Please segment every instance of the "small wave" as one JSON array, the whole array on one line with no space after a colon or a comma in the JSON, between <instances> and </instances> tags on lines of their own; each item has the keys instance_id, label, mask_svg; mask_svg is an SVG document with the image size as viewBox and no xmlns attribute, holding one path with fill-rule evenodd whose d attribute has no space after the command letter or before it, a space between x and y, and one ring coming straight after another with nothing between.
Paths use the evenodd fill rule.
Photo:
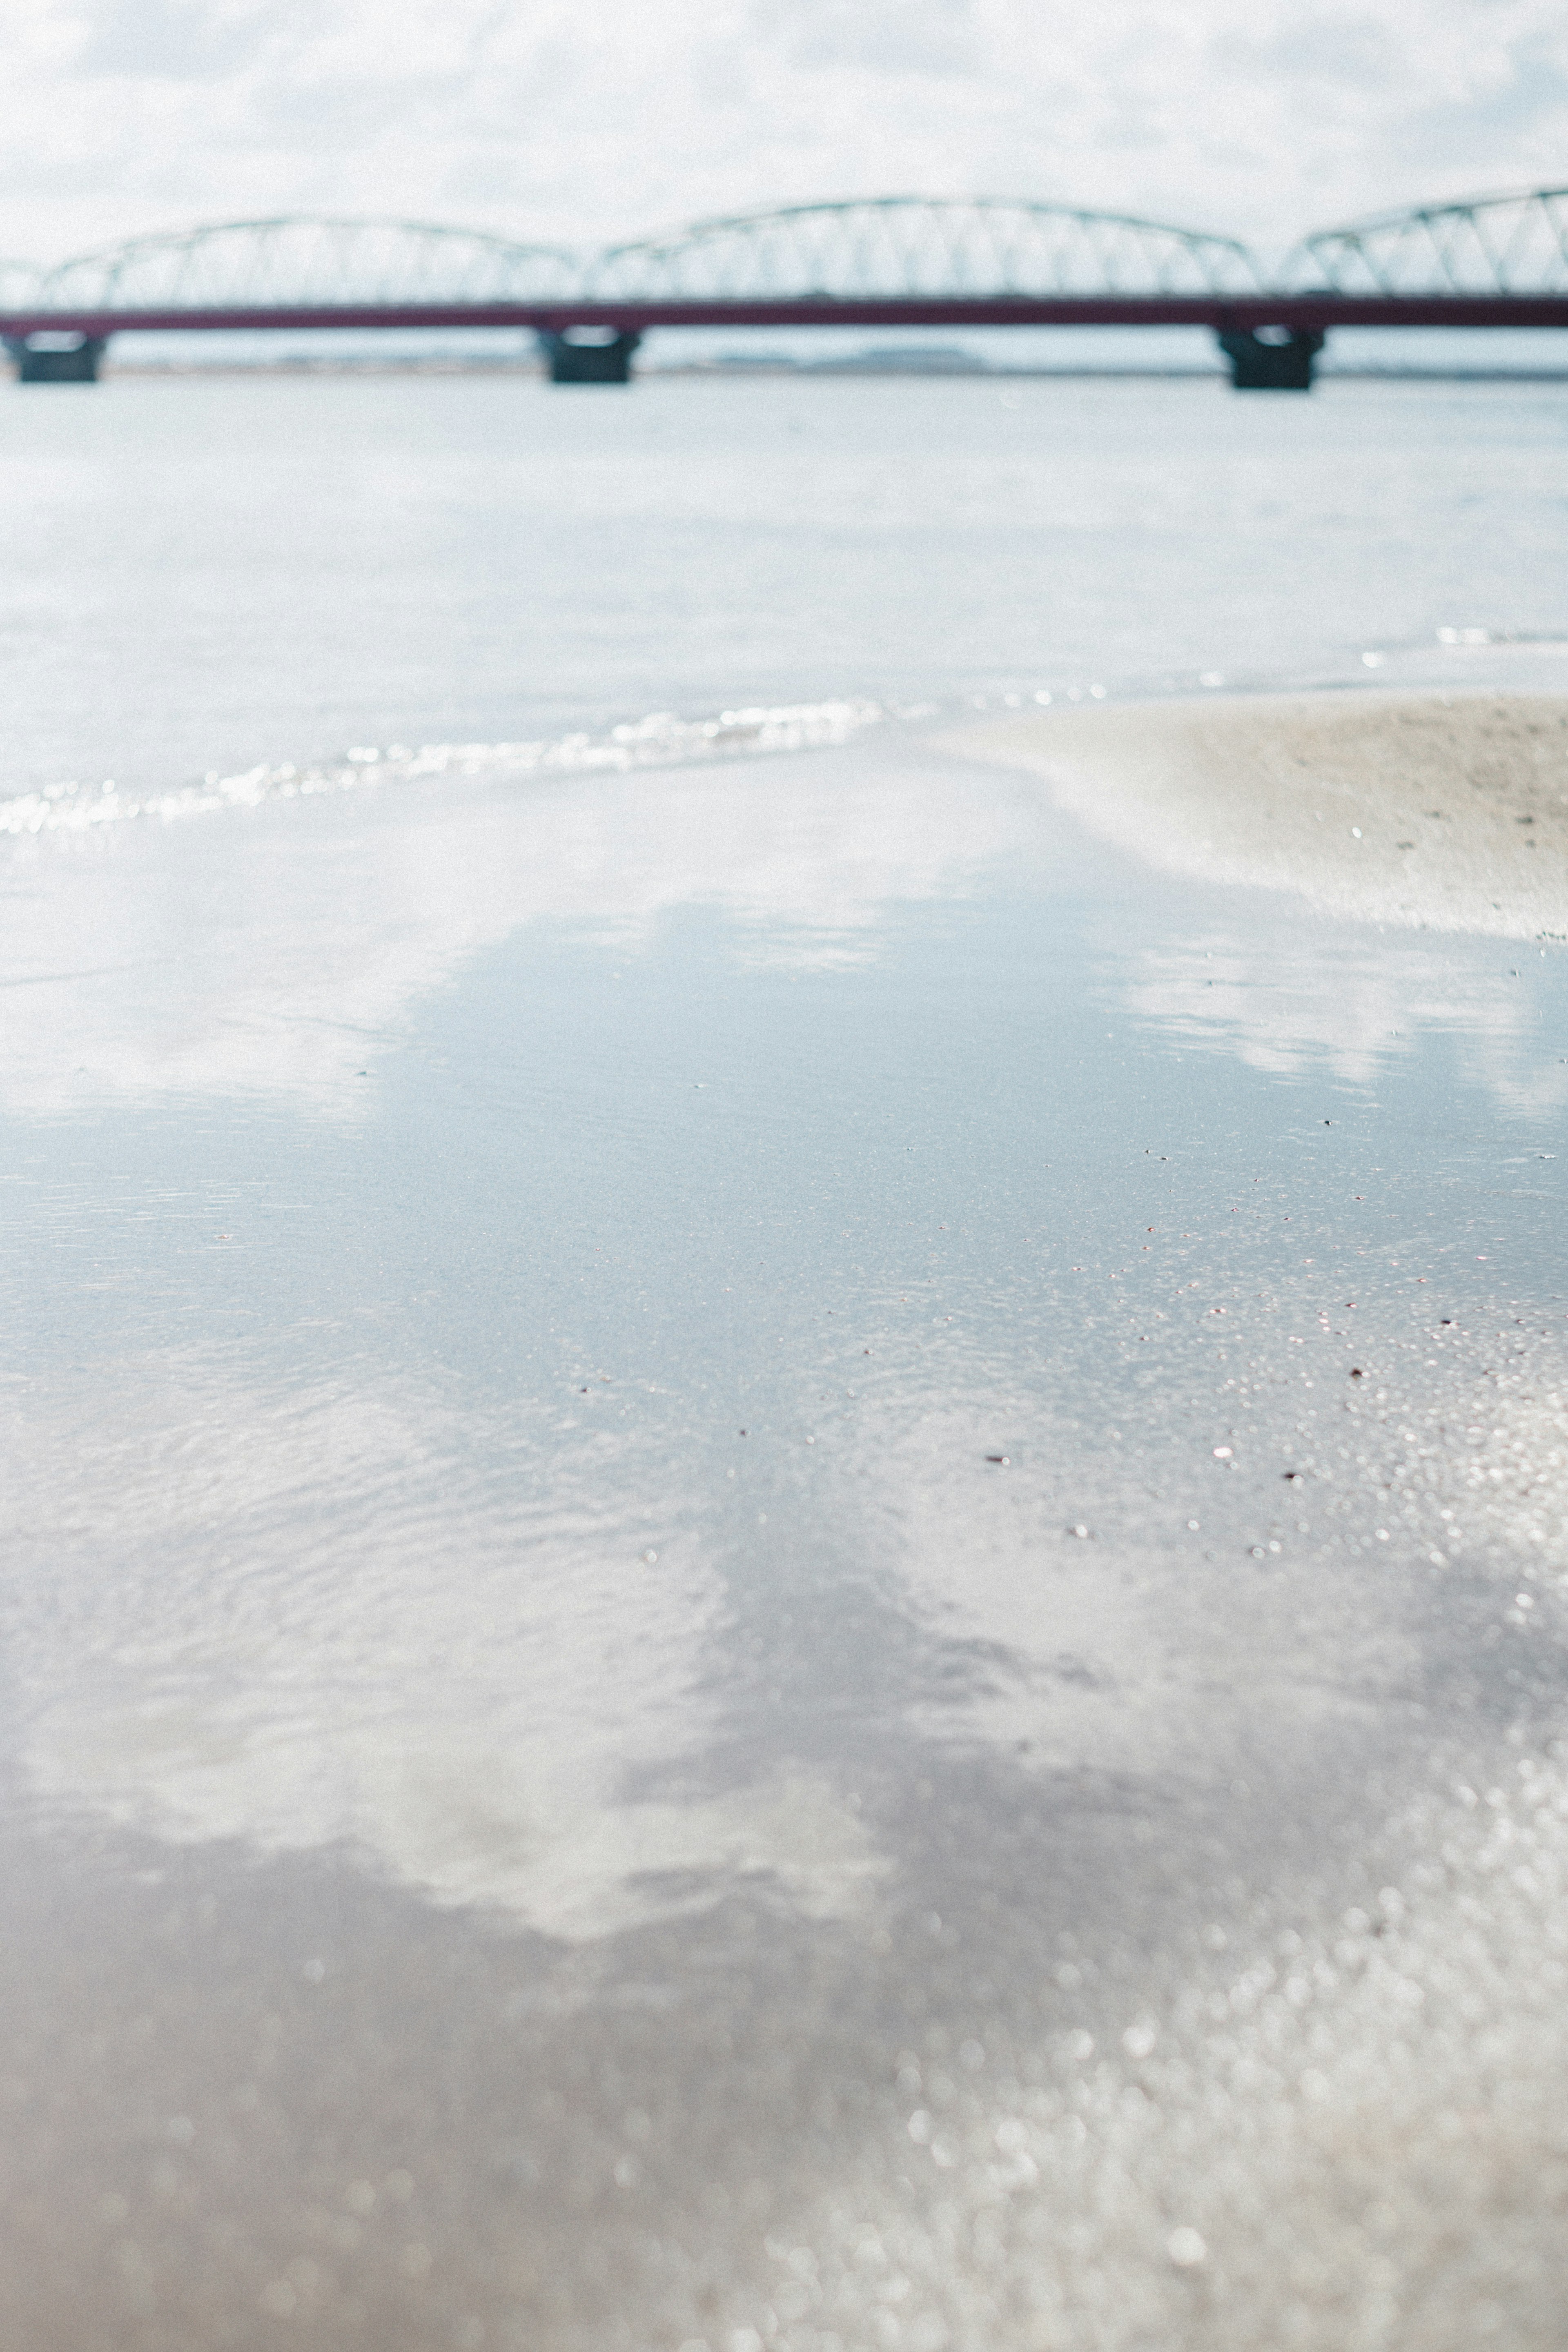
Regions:
<instances>
[{"instance_id":1,"label":"small wave","mask_svg":"<svg viewBox=\"0 0 1568 2352\"><path fill-rule=\"evenodd\" d=\"M1469 626L1443 626L1435 631L1436 642L1446 649L1509 646L1520 646L1552 651L1568 650L1568 639L1561 631L1547 632Z\"/></svg>"},{"instance_id":2,"label":"small wave","mask_svg":"<svg viewBox=\"0 0 1568 2352\"><path fill-rule=\"evenodd\" d=\"M125 793L110 779L94 786L67 782L0 801L0 835L22 835L58 831L77 832L135 819L170 820L276 800L344 792L374 782L396 782L449 776L522 777L547 772L614 772L832 747L845 742L888 714L871 701L835 701L730 710L712 718L690 721L663 711L617 726L600 737L580 732L543 741L351 748L339 761L314 765L261 765L230 775L208 774L204 780L164 792Z\"/></svg>"}]
</instances>

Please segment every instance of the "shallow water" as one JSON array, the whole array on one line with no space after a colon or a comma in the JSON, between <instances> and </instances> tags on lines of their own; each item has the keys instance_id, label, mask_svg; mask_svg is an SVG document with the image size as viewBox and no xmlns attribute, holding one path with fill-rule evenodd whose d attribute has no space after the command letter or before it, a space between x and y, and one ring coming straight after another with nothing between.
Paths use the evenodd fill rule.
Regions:
<instances>
[{"instance_id":1,"label":"shallow water","mask_svg":"<svg viewBox=\"0 0 1568 2352\"><path fill-rule=\"evenodd\" d=\"M698 719L733 706L868 698L907 706L984 692L1187 688L1205 674L1263 685L1365 675L1364 653L1468 679L1494 656L1436 635L1475 630L1557 640L1556 656L1517 652L1522 683L1562 652L1561 541L1568 477L1559 386L1335 383L1303 401L1238 400L1217 383L719 382L675 378L564 397L530 380L190 378L7 391L0 459L7 789L112 779L139 793L263 763L336 760L352 746L548 740L669 709Z\"/></svg>"},{"instance_id":2,"label":"shallow water","mask_svg":"<svg viewBox=\"0 0 1568 2352\"><path fill-rule=\"evenodd\" d=\"M6 1412L6 2300L36 2344L878 2347L1554 2343L1561 2316L1563 1816L1564 950L1335 927L1268 895L1162 879L1086 838L1030 780L964 764L917 720L885 718L833 749L646 768L364 764L327 789L15 834L4 845ZM70 528L44 568L40 651L13 651L14 793L101 770L154 798L226 761L338 760L350 741L549 741L653 708L965 698L1275 660L1274 678L1363 674L1363 620L1401 674L1555 679L1541 647L1421 643L1433 611L1551 640L1555 588L1503 486L1544 467L1552 412L1532 394L1351 392L1302 407L1185 409L1186 452L1144 454L1174 386L1102 389L1019 466L985 387L900 385L884 447L866 387L685 387L580 406L494 383L127 386L16 412L38 440L90 435L110 552L92 662L126 692L54 706L73 655ZM1305 533L1289 590L1245 600L1194 525L1240 435ZM496 425L469 397L514 401L533 442L625 436L587 484L413 456ZM566 521L645 464L630 633ZM1403 445L1404 551L1379 510L1306 504L1311 456ZM320 391L353 418L355 563L303 493L291 541L274 497L286 459L328 483L346 446L304 406ZM147 541L185 398L208 419L188 514ZM1138 562L1168 530L1132 507L1108 545L1087 524L1156 470L1185 604ZM246 560L203 587L226 498ZM263 455L243 492L222 464L237 417ZM1456 463L1444 489L1410 457L1415 422ZM1068 446L1084 520L1047 527ZM778 454L789 421L815 402L811 465Z\"/></svg>"}]
</instances>

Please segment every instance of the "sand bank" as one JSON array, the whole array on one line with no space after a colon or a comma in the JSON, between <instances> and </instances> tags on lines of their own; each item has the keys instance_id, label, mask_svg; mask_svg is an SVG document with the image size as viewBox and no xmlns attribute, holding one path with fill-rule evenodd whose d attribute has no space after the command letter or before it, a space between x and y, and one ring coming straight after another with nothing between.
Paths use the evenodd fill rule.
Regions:
<instances>
[{"instance_id":1,"label":"sand bank","mask_svg":"<svg viewBox=\"0 0 1568 2352\"><path fill-rule=\"evenodd\" d=\"M1315 694L1037 712L970 728L950 740L968 755L1035 771L1048 778L1060 801L1099 834L1167 868L1216 880L1293 890L1339 915L1389 923L1522 938L1568 937L1568 697Z\"/></svg>"}]
</instances>

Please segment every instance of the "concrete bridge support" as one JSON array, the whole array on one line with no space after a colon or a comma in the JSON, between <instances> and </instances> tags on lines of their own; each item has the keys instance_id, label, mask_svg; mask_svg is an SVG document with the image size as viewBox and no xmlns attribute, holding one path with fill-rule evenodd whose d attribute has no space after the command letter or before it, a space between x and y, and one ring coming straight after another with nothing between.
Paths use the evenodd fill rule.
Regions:
<instances>
[{"instance_id":1,"label":"concrete bridge support","mask_svg":"<svg viewBox=\"0 0 1568 2352\"><path fill-rule=\"evenodd\" d=\"M1233 388L1297 391L1310 391L1313 381L1314 362L1327 338L1321 331L1295 328L1264 328L1256 330L1220 330L1216 339L1230 362Z\"/></svg>"},{"instance_id":2,"label":"concrete bridge support","mask_svg":"<svg viewBox=\"0 0 1568 2352\"><path fill-rule=\"evenodd\" d=\"M6 339L5 348L15 365L18 382L25 383L95 383L99 380L101 359L107 348L107 339L84 336L69 341L59 339L42 345L32 338Z\"/></svg>"},{"instance_id":3,"label":"concrete bridge support","mask_svg":"<svg viewBox=\"0 0 1568 2352\"><path fill-rule=\"evenodd\" d=\"M562 332L540 332L538 341L553 384L628 384L632 379L632 361L642 336L637 331L616 331L591 340L576 340L572 330Z\"/></svg>"}]
</instances>

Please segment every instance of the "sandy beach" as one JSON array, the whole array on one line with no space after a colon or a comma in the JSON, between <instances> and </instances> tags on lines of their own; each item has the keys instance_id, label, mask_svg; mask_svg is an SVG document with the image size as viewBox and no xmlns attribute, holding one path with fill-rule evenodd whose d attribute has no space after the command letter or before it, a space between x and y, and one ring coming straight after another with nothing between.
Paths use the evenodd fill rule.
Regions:
<instances>
[{"instance_id":1,"label":"sandy beach","mask_svg":"<svg viewBox=\"0 0 1568 2352\"><path fill-rule=\"evenodd\" d=\"M265 388L130 382L100 404L16 405L12 523L43 622L16 639L16 750L0 804L1 1653L0 2342L57 2352L1560 2352L1568 2187L1568 905L1559 552L1560 401L1381 394L1247 409L1212 386L1043 391L815 385L811 441L784 384L684 384L616 406L417 378ZM606 763L595 747L711 743L763 707L791 724L719 757ZM84 687L78 520L115 562ZM1022 709L946 742L937 730L1005 678ZM217 597L207 535L170 543L232 483ZM1272 699L1198 695L1217 671L1279 681Z\"/></svg>"},{"instance_id":2,"label":"sandy beach","mask_svg":"<svg viewBox=\"0 0 1568 2352\"><path fill-rule=\"evenodd\" d=\"M1568 939L1568 698L1557 696L1344 692L1041 711L967 729L952 738L955 750L1045 775L1063 805L1101 836L1175 873L1299 893L1338 917L1519 939Z\"/></svg>"}]
</instances>

